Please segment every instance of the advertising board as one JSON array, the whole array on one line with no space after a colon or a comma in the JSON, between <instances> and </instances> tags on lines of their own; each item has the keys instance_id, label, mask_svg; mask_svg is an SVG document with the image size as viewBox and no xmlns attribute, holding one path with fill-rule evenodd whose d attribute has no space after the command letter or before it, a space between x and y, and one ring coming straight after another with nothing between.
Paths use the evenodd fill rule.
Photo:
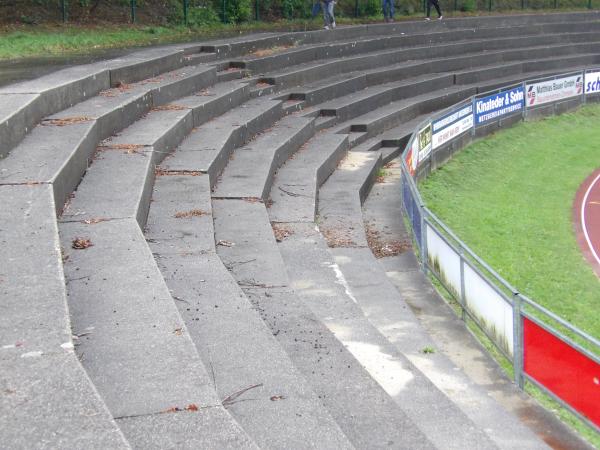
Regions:
<instances>
[{"instance_id":1,"label":"advertising board","mask_svg":"<svg viewBox=\"0 0 600 450\"><path fill-rule=\"evenodd\" d=\"M593 94L600 94L600 70L596 71L590 71L586 72L585 77L585 91L586 95Z\"/></svg>"},{"instance_id":2,"label":"advertising board","mask_svg":"<svg viewBox=\"0 0 600 450\"><path fill-rule=\"evenodd\" d=\"M429 155L431 151L432 147L432 140L431 123L429 123L418 131L416 139L418 146L418 164L425 160Z\"/></svg>"},{"instance_id":3,"label":"advertising board","mask_svg":"<svg viewBox=\"0 0 600 450\"><path fill-rule=\"evenodd\" d=\"M432 122L432 148L435 149L448 142L465 132L473 128L473 105L469 104L458 108L433 121Z\"/></svg>"},{"instance_id":4,"label":"advertising board","mask_svg":"<svg viewBox=\"0 0 600 450\"><path fill-rule=\"evenodd\" d=\"M494 120L509 116L514 114L521 113L524 107L524 91L522 85L514 88L501 91L495 94L480 98L475 98L473 102L474 117L476 126L482 125Z\"/></svg>"},{"instance_id":5,"label":"advertising board","mask_svg":"<svg viewBox=\"0 0 600 450\"><path fill-rule=\"evenodd\" d=\"M527 83L526 86L527 108L579 96L583 93L583 74L573 75L540 82Z\"/></svg>"}]
</instances>

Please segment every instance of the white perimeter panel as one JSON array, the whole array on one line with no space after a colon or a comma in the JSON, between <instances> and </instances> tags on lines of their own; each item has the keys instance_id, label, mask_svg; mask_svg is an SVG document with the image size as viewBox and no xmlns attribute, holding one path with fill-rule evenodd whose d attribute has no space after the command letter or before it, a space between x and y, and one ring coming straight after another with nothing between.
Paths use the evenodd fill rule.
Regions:
<instances>
[{"instance_id":1,"label":"white perimeter panel","mask_svg":"<svg viewBox=\"0 0 600 450\"><path fill-rule=\"evenodd\" d=\"M445 242L437 232L428 223L426 228L427 234L427 251L430 265L434 271L439 271L438 275L454 291L457 296L460 296L461 289L460 266L460 257L456 251Z\"/></svg>"},{"instance_id":2,"label":"white perimeter panel","mask_svg":"<svg viewBox=\"0 0 600 450\"><path fill-rule=\"evenodd\" d=\"M512 306L474 270L465 263L464 273L465 279L465 293L467 308L473 316L477 317L481 326L485 328L489 336L493 337L498 345L512 355L513 353L513 315Z\"/></svg>"}]
</instances>

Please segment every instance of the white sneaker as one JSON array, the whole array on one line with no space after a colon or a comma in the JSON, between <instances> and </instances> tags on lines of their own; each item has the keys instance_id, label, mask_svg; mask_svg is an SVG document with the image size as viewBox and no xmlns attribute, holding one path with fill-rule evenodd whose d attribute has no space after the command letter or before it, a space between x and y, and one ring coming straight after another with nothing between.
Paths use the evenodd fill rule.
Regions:
<instances>
[{"instance_id":1,"label":"white sneaker","mask_svg":"<svg viewBox=\"0 0 600 450\"><path fill-rule=\"evenodd\" d=\"M325 27L324 25L324 30L329 30L330 28L330 27L326 25Z\"/></svg>"},{"instance_id":2,"label":"white sneaker","mask_svg":"<svg viewBox=\"0 0 600 450\"><path fill-rule=\"evenodd\" d=\"M428 16L427 18L426 16L425 21L430 21L431 20Z\"/></svg>"},{"instance_id":3,"label":"white sneaker","mask_svg":"<svg viewBox=\"0 0 600 450\"><path fill-rule=\"evenodd\" d=\"M336 28L336 24L334 21L331 25L332 30L334 28Z\"/></svg>"},{"instance_id":4,"label":"white sneaker","mask_svg":"<svg viewBox=\"0 0 600 450\"><path fill-rule=\"evenodd\" d=\"M438 20L442 20L443 18L443 16L439 16Z\"/></svg>"}]
</instances>

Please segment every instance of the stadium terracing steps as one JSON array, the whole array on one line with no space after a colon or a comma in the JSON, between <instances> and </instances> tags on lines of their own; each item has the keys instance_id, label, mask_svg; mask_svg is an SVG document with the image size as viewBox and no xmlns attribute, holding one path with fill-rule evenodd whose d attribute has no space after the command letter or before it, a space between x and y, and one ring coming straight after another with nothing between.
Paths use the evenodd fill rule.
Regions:
<instances>
[{"instance_id":1,"label":"stadium terracing steps","mask_svg":"<svg viewBox=\"0 0 600 450\"><path fill-rule=\"evenodd\" d=\"M0 89L0 294L0 381L1 441L11 448L478 448L586 448L586 444L537 404L516 390L433 291L417 267L400 217L397 158L415 126L427 116L474 94L529 78L600 64L600 14L590 13L504 16L345 27L330 31L252 35L237 39L144 50L120 59L67 69L45 77ZM405 246L406 252L378 260L371 237L381 235ZM385 183L374 183L382 166L392 175Z\"/></svg>"}]
</instances>

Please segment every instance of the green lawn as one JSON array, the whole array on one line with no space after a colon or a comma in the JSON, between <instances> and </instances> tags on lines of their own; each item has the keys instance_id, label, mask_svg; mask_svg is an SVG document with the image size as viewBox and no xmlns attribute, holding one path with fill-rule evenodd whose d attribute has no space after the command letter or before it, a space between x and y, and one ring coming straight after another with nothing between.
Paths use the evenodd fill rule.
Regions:
<instances>
[{"instance_id":1,"label":"green lawn","mask_svg":"<svg viewBox=\"0 0 600 450\"><path fill-rule=\"evenodd\" d=\"M600 281L584 258L576 241L572 221L572 205L576 191L585 178L600 166L600 105L591 105L574 112L533 122L523 123L473 144L456 155L452 160L421 183L420 190L427 205L443 220L477 253L520 291L594 337L600 338Z\"/></svg>"}]
</instances>

